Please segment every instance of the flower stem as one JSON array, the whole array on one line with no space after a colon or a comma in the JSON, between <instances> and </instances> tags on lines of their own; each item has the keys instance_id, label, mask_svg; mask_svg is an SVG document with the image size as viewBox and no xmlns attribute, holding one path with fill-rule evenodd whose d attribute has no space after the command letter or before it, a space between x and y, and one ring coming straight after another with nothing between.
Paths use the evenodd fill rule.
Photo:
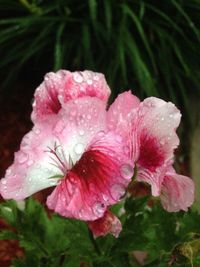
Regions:
<instances>
[{"instance_id":1,"label":"flower stem","mask_svg":"<svg viewBox=\"0 0 200 267\"><path fill-rule=\"evenodd\" d=\"M89 237L92 244L96 253L97 253L100 257L101 253L100 249L92 233L88 227L88 229Z\"/></svg>"}]
</instances>

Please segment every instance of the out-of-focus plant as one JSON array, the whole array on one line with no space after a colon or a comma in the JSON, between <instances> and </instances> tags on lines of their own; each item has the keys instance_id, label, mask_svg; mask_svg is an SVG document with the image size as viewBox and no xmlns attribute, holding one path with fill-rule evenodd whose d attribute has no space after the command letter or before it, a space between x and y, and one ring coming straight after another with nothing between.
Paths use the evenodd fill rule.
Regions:
<instances>
[{"instance_id":1,"label":"out-of-focus plant","mask_svg":"<svg viewBox=\"0 0 200 267\"><path fill-rule=\"evenodd\" d=\"M145 0L139 1L117 1L113 0L103 1L94 0L82 1L75 0L71 1L55 0L51 1L37 0L0 0L0 59L1 80L5 86L26 69L29 69L29 73L38 72L41 76L49 70L57 70L61 68L74 69L91 69L101 71L105 73L110 84L115 89L114 94L131 86L137 88L137 94L142 97L151 95L155 95L170 99L179 104L183 104L188 116L190 115L188 97L192 93L199 94L200 70L200 15L200 0L184 1L180 0L158 1Z\"/></svg>"},{"instance_id":2,"label":"out-of-focus plant","mask_svg":"<svg viewBox=\"0 0 200 267\"><path fill-rule=\"evenodd\" d=\"M200 217L195 211L174 213L166 213L157 202L152 208L147 205L147 197L144 198L130 199L125 202L126 213L121 217L123 220L123 230L117 240L110 235L98 238L94 241L91 237L84 222L63 218L55 214L48 216L42 206L37 202L30 199L26 202L25 210L20 210L14 201L8 202L0 205L0 216L4 218L15 230L5 230L0 233L0 239L16 239L25 252L24 257L14 261L11 266L15 267L40 266L55 267L59 266L68 267L92 266L101 267L120 267L124 266L129 267L137 267L142 266L136 261L137 255L134 251L142 250L146 256L143 266L150 267L165 267L169 266L176 267L180 266L191 267L197 267L200 263L200 239L199 235L200 231L199 221ZM117 206L112 209L117 211Z\"/></svg>"}]
</instances>

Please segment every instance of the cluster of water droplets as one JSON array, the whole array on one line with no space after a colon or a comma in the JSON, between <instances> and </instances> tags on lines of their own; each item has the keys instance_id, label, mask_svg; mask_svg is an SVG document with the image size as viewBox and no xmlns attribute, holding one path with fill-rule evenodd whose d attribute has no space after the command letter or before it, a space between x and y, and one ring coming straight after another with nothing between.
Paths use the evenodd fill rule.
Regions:
<instances>
[{"instance_id":1,"label":"cluster of water droplets","mask_svg":"<svg viewBox=\"0 0 200 267\"><path fill-rule=\"evenodd\" d=\"M99 78L98 74L94 73L90 71L85 71L83 72L75 72L73 73L73 77L74 81L78 83L82 83L84 82L88 84L88 85L92 85L95 82L99 80Z\"/></svg>"}]
</instances>

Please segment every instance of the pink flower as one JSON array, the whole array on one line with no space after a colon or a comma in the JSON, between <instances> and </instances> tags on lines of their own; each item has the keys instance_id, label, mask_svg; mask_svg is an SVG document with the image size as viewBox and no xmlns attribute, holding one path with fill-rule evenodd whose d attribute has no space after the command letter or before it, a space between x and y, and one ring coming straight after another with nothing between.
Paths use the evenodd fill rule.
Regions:
<instances>
[{"instance_id":1,"label":"pink flower","mask_svg":"<svg viewBox=\"0 0 200 267\"><path fill-rule=\"evenodd\" d=\"M117 238L122 229L121 223L120 221L114 214L107 210L104 214L105 215L101 218L94 221L88 222L89 229L91 230L94 236L95 237L104 236L110 233Z\"/></svg>"},{"instance_id":2,"label":"pink flower","mask_svg":"<svg viewBox=\"0 0 200 267\"><path fill-rule=\"evenodd\" d=\"M118 96L118 97L108 110L107 118L109 127L110 127L122 135L127 142L127 145L130 155L129 155L136 165L137 171L137 180L145 182L151 185L153 197L161 195L161 202L166 210L170 211L187 210L188 207L191 206L194 200L194 184L190 178L176 174L174 170L172 173L172 167L174 152L179 143L179 141L176 130L180 122L181 115L178 109L170 102L166 102L160 99L153 97L146 98L143 102L139 102L138 99L129 92L126 92ZM118 112L113 120L113 111ZM127 105L124 113L123 105Z\"/></svg>"},{"instance_id":3,"label":"pink flower","mask_svg":"<svg viewBox=\"0 0 200 267\"><path fill-rule=\"evenodd\" d=\"M188 207L190 207L194 201L194 184L192 180L188 177L181 175L176 174L176 173L173 168L170 167L165 173L162 185L161 192L161 202L163 206L167 211L172 212L176 212L180 210L182 210L187 211Z\"/></svg>"},{"instance_id":4,"label":"pink flower","mask_svg":"<svg viewBox=\"0 0 200 267\"><path fill-rule=\"evenodd\" d=\"M82 72L71 72L64 70L60 70L55 73L51 72L46 74L43 83L36 89L35 94L35 99L33 105L33 111L31 115L33 122L40 121L45 119L52 115L57 114L62 107L64 103L70 100L75 99L86 96L96 97L106 102L110 94L110 89L107 84L103 74L90 71L87 70Z\"/></svg>"},{"instance_id":5,"label":"pink flower","mask_svg":"<svg viewBox=\"0 0 200 267\"><path fill-rule=\"evenodd\" d=\"M98 82L93 89L93 94L100 97L87 96L88 86L84 85L73 93L73 87L68 88L63 93L63 97L67 95L66 101L61 102L61 108L59 109L47 109L53 106L54 100L56 105L56 96L49 98L47 95L40 99L37 91L35 95L36 99L36 105L34 105L33 116L35 123L33 128L23 139L20 147L20 151L15 154L14 162L6 172L5 178L1 179L0 188L1 195L6 199L14 199L18 200L23 199L40 190L54 186L56 187L47 200L47 204L49 208L54 210L63 216L89 221L97 220L103 216L106 211L108 206L117 203L124 194L133 174L133 165L128 155L128 151L124 150L125 145L122 137L114 131L109 131L106 119L106 102L100 99L105 99L106 94L103 89L101 80L98 88ZM42 88L45 93L49 94L49 87ZM82 79L86 72L79 74ZM90 73L94 79L96 74ZM83 95L79 91L83 88ZM55 87L56 91L61 89ZM75 92L78 99L74 96ZM51 110L52 114L47 112ZM44 106L43 110L42 102Z\"/></svg>"}]
</instances>

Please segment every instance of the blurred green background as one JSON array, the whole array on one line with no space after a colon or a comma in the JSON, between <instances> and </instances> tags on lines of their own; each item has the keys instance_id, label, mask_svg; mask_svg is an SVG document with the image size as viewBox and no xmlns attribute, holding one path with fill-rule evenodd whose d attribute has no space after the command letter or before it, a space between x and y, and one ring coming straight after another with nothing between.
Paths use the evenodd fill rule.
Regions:
<instances>
[{"instance_id":1,"label":"blurred green background","mask_svg":"<svg viewBox=\"0 0 200 267\"><path fill-rule=\"evenodd\" d=\"M200 89L199 85L200 81L200 0L165 0L161 1L149 0L89 0L85 1L75 0L0 0L0 70L1 90L15 89L12 83L18 79L28 79L37 86L47 71L55 71L61 68L72 70L90 69L104 73L113 92L113 97L126 89L132 88L133 92L142 98L153 95L175 102L182 110L188 123L195 124L195 119L191 112L190 97L199 97Z\"/></svg>"}]
</instances>

